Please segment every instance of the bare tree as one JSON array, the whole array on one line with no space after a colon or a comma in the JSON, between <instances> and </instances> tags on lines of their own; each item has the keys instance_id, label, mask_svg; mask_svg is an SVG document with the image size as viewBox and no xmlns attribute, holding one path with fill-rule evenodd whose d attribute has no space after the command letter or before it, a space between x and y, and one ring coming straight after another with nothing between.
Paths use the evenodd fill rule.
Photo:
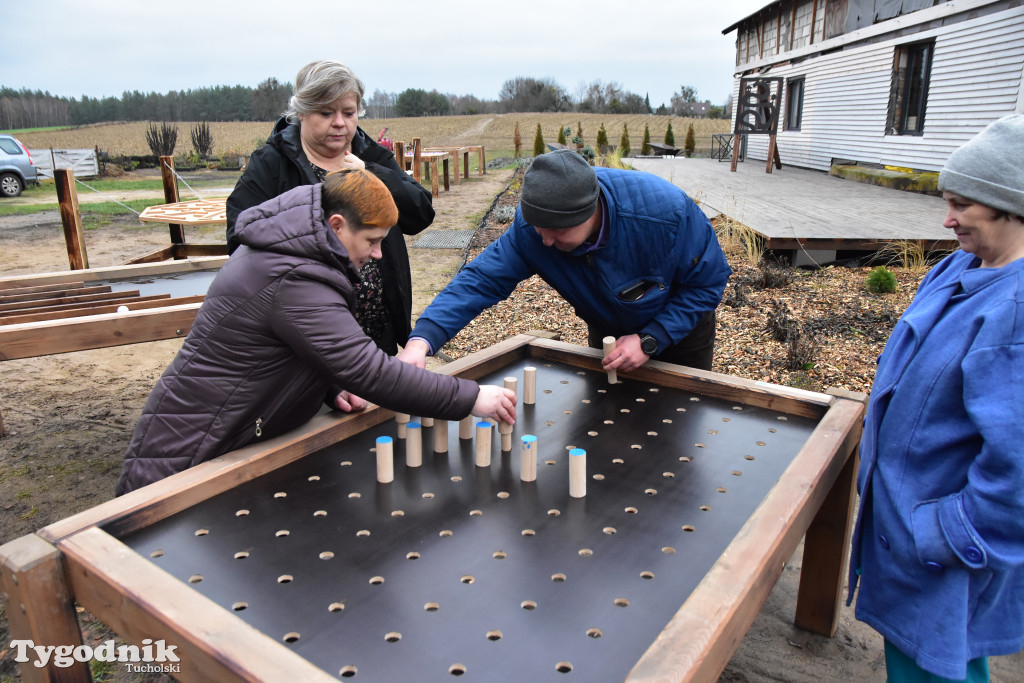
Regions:
<instances>
[{"instance_id":1,"label":"bare tree","mask_svg":"<svg viewBox=\"0 0 1024 683\"><path fill-rule=\"evenodd\" d=\"M551 79L538 79L527 77L517 77L505 81L499 92L499 102L505 112L555 112L568 110L570 102L568 97L563 88Z\"/></svg>"}]
</instances>

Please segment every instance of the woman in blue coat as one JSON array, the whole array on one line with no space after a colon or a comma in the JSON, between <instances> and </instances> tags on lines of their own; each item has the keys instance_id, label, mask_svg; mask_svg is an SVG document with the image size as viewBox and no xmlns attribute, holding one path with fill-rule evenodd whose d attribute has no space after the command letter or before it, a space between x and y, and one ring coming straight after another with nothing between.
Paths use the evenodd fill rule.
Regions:
<instances>
[{"instance_id":1,"label":"woman in blue coat","mask_svg":"<svg viewBox=\"0 0 1024 683\"><path fill-rule=\"evenodd\" d=\"M949 210L943 225L954 232L962 248L939 263L928 273L881 354L865 423L858 480L861 506L853 541L849 600L860 583L855 615L884 635L888 681L988 681L988 656L1018 652L1024 644L1024 116L1014 115L998 120L950 156L938 180Z\"/></svg>"}]
</instances>

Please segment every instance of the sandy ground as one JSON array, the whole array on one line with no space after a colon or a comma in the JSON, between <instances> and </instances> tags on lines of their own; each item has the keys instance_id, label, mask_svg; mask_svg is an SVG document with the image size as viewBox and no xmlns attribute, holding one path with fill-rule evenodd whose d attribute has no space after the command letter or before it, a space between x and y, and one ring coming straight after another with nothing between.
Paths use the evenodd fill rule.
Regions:
<instances>
[{"instance_id":1,"label":"sandy ground","mask_svg":"<svg viewBox=\"0 0 1024 683\"><path fill-rule=\"evenodd\" d=\"M111 498L130 432L152 385L178 350L180 339L5 362L0 362L0 406L7 435L0 439L0 544ZM853 609L844 607L834 639L802 632L791 625L801 562L802 546L788 564L759 616L721 677L723 681L786 681L816 683L823 681L884 681L881 637L853 618ZM29 219L0 219L0 276L65 270L68 262L58 218L37 215ZM164 226L138 223L133 217L90 230L85 238L92 267L115 265L167 245L168 237ZM481 178L474 177L436 200L437 219L431 229L473 229L485 214L495 196L506 187L512 172L499 170ZM419 312L452 276L462 261L461 249L411 249L415 294L414 311ZM1024 681L1024 656L993 659L993 681ZM0 614L0 681L18 680L10 651L6 619ZM220 229L188 233L189 242L213 242L222 239ZM143 680L118 672L110 680Z\"/></svg>"}]
</instances>

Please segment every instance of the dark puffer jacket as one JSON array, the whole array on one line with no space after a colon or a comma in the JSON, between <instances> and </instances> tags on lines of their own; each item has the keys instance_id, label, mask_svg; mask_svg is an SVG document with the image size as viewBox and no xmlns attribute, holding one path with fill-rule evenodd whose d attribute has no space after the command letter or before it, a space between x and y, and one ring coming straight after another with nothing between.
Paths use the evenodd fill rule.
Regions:
<instances>
[{"instance_id":1,"label":"dark puffer jacket","mask_svg":"<svg viewBox=\"0 0 1024 683\"><path fill-rule=\"evenodd\" d=\"M430 191L414 181L400 166L392 153L380 145L360 128L352 143L352 153L364 162L367 170L379 178L388 188L399 211L399 221L382 244L381 272L384 285L384 298L396 344L405 345L411 328L412 291L409 258L403 235L415 235L429 226L435 217ZM265 145L254 152L243 175L227 200L227 239L229 252L233 252L239 245L236 222L241 212L303 184L314 184L318 181L313 175L301 146L300 127L282 118L277 123Z\"/></svg>"},{"instance_id":2,"label":"dark puffer jacket","mask_svg":"<svg viewBox=\"0 0 1024 683\"><path fill-rule=\"evenodd\" d=\"M231 256L213 282L184 345L156 385L133 432L116 493L120 495L256 441L276 436L302 425L317 413L330 386L340 386L374 403L405 413L457 420L470 414L478 393L477 383L425 371L384 354L363 332L351 313L356 272L341 242L323 219L320 185L303 185L240 215L237 233L242 246Z\"/></svg>"}]
</instances>

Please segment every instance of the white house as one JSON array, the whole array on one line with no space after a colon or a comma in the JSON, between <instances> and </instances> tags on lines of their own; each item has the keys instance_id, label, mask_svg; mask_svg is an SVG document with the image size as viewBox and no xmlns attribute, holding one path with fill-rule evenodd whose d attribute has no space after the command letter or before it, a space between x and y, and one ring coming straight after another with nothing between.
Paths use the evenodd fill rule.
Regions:
<instances>
[{"instance_id":1,"label":"white house","mask_svg":"<svg viewBox=\"0 0 1024 683\"><path fill-rule=\"evenodd\" d=\"M777 142L782 164L828 171L832 163L874 164L925 171L939 171L950 153L992 121L1009 113L1024 113L1024 5L1018 0L776 0L725 29L722 34L737 32L734 98L738 98L740 78L761 76L782 79ZM748 135L747 158L766 160L769 140L767 135Z\"/></svg>"}]
</instances>

